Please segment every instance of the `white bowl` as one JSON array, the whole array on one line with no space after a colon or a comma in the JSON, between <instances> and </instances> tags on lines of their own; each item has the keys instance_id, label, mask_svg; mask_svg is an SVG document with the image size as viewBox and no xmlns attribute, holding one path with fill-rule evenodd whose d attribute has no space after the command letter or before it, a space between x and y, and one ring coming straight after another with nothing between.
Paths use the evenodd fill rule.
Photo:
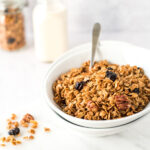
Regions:
<instances>
[{"instance_id":1,"label":"white bowl","mask_svg":"<svg viewBox=\"0 0 150 150\"><path fill-rule=\"evenodd\" d=\"M50 108L49 110L50 112L50 117L53 122L55 127L57 126L58 129L58 127L62 129L68 130L68 132L79 135L91 137L95 137L108 136L115 134L117 134L128 129L132 127L137 127L134 125L138 125L138 122L142 121L143 117L137 119L131 122L124 125L119 126L110 128L100 128L102 129L94 128L90 128L77 125L70 122L65 119L58 114Z\"/></svg>"},{"instance_id":2,"label":"white bowl","mask_svg":"<svg viewBox=\"0 0 150 150\"><path fill-rule=\"evenodd\" d=\"M69 115L63 112L53 99L53 95L52 86L53 82L60 76L60 74L64 73L75 67L80 67L81 64L86 61L90 59L91 44L89 43L80 46L69 51L52 64L46 76L44 83L43 91L47 104L56 112L61 116L67 120L71 122L82 126L98 128L103 128L119 126L130 122L137 119L142 116L149 112L150 112L150 104L142 111L133 115L119 119L109 120L86 120L77 118ZM143 68L144 69L146 74L150 77L150 70L149 63L150 51L146 49L135 46L124 42L110 41L101 41L100 51L98 49L95 60L102 60L106 59L111 62L114 63L122 65L125 64L136 65Z\"/></svg>"}]
</instances>

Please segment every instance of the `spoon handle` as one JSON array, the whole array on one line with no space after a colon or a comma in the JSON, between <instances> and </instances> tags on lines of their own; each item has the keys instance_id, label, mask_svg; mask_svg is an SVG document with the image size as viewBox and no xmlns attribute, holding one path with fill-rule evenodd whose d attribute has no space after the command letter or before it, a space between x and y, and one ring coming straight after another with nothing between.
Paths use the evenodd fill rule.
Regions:
<instances>
[{"instance_id":1,"label":"spoon handle","mask_svg":"<svg viewBox=\"0 0 150 150\"><path fill-rule=\"evenodd\" d=\"M92 68L94 60L96 49L97 49L98 41L101 29L101 25L99 23L95 23L93 28L92 39L92 50L90 64L90 68Z\"/></svg>"}]
</instances>

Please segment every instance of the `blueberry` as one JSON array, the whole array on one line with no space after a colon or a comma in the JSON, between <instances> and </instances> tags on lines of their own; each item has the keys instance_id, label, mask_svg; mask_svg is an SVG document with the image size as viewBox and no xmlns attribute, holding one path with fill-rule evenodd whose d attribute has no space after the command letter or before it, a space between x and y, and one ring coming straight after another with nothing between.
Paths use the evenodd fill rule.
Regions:
<instances>
[{"instance_id":1,"label":"blueberry","mask_svg":"<svg viewBox=\"0 0 150 150\"><path fill-rule=\"evenodd\" d=\"M62 100L61 102L63 106L66 106L66 104L65 100Z\"/></svg>"},{"instance_id":2,"label":"blueberry","mask_svg":"<svg viewBox=\"0 0 150 150\"><path fill-rule=\"evenodd\" d=\"M14 128L10 130L9 130L8 134L11 135L18 135L20 133L20 129L16 127L17 128Z\"/></svg>"},{"instance_id":3,"label":"blueberry","mask_svg":"<svg viewBox=\"0 0 150 150\"><path fill-rule=\"evenodd\" d=\"M107 70L114 70L110 67L108 67Z\"/></svg>"},{"instance_id":4,"label":"blueberry","mask_svg":"<svg viewBox=\"0 0 150 150\"><path fill-rule=\"evenodd\" d=\"M86 72L86 68L82 68L82 72Z\"/></svg>"},{"instance_id":5,"label":"blueberry","mask_svg":"<svg viewBox=\"0 0 150 150\"><path fill-rule=\"evenodd\" d=\"M99 65L98 70L101 70L101 67Z\"/></svg>"},{"instance_id":6,"label":"blueberry","mask_svg":"<svg viewBox=\"0 0 150 150\"><path fill-rule=\"evenodd\" d=\"M6 13L10 12L9 11L9 9L7 8L3 11Z\"/></svg>"},{"instance_id":7,"label":"blueberry","mask_svg":"<svg viewBox=\"0 0 150 150\"><path fill-rule=\"evenodd\" d=\"M83 81L79 82L76 82L75 87L75 89L79 91L82 90L83 87L85 82Z\"/></svg>"},{"instance_id":8,"label":"blueberry","mask_svg":"<svg viewBox=\"0 0 150 150\"><path fill-rule=\"evenodd\" d=\"M15 38L8 38L7 43L10 44L14 43L15 42Z\"/></svg>"},{"instance_id":9,"label":"blueberry","mask_svg":"<svg viewBox=\"0 0 150 150\"><path fill-rule=\"evenodd\" d=\"M139 92L139 88L136 88L131 92L139 94L140 90Z\"/></svg>"},{"instance_id":10,"label":"blueberry","mask_svg":"<svg viewBox=\"0 0 150 150\"><path fill-rule=\"evenodd\" d=\"M116 73L110 71L106 71L106 77L113 81L114 82L115 81L117 77Z\"/></svg>"}]
</instances>

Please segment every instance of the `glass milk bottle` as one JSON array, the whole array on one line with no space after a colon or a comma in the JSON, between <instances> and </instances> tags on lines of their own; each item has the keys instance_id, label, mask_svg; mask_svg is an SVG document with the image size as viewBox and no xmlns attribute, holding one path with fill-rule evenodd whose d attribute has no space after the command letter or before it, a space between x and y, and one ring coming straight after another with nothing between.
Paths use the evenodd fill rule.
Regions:
<instances>
[{"instance_id":1,"label":"glass milk bottle","mask_svg":"<svg viewBox=\"0 0 150 150\"><path fill-rule=\"evenodd\" d=\"M67 11L65 6L60 1L56 0L39 0L33 11L33 22L34 40L35 50L37 58L41 61L45 62L49 62L53 61L61 55L67 50Z\"/></svg>"}]
</instances>

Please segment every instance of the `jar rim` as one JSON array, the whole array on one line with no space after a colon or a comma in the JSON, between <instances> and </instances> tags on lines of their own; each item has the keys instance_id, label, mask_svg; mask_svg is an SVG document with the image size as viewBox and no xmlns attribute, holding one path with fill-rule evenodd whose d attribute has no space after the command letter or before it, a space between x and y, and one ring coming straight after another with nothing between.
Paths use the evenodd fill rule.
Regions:
<instances>
[{"instance_id":1,"label":"jar rim","mask_svg":"<svg viewBox=\"0 0 150 150\"><path fill-rule=\"evenodd\" d=\"M10 13L6 10L9 8L14 9L18 9L16 12L20 11L22 9L26 6L27 2L26 0L1 0L0 3L0 13L4 13L8 14Z\"/></svg>"}]
</instances>

